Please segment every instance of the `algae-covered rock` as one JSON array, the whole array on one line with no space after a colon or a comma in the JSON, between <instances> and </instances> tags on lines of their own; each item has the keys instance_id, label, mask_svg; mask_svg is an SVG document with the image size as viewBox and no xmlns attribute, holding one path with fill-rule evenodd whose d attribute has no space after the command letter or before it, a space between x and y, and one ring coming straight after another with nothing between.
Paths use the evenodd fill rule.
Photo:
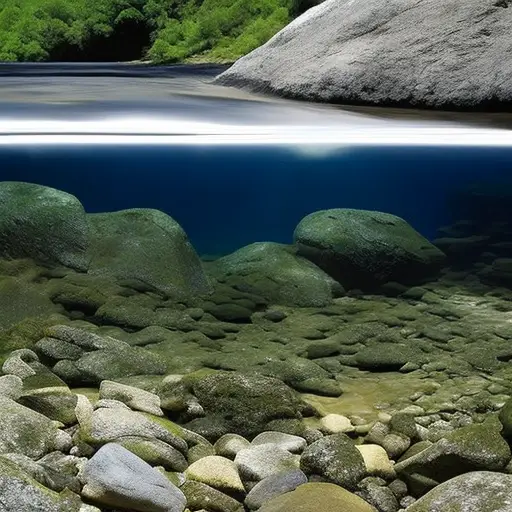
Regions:
<instances>
[{"instance_id":1,"label":"algae-covered rock","mask_svg":"<svg viewBox=\"0 0 512 512\"><path fill-rule=\"evenodd\" d=\"M84 354L78 361L71 362L67 360L59 361L53 368L54 372L69 384L76 385L91 385L98 384L102 381L138 375L165 374L166 366L158 356L142 348L136 347L129 347L115 350L98 350Z\"/></svg>"},{"instance_id":2,"label":"algae-covered rock","mask_svg":"<svg viewBox=\"0 0 512 512\"><path fill-rule=\"evenodd\" d=\"M321 307L330 304L333 297L339 296L342 292L341 286L319 268L306 259L297 255L293 247L271 242L261 242L252 244L218 260L210 267L212 273L230 283L247 286L270 302L275 304L304 307Z\"/></svg>"},{"instance_id":3,"label":"algae-covered rock","mask_svg":"<svg viewBox=\"0 0 512 512\"><path fill-rule=\"evenodd\" d=\"M31 258L38 262L56 265L62 265L79 270L87 270L88 266L87 250L88 246L88 228L84 209L76 197L64 192L40 185L20 182L0 182L0 254L7 258Z\"/></svg>"},{"instance_id":4,"label":"algae-covered rock","mask_svg":"<svg viewBox=\"0 0 512 512\"><path fill-rule=\"evenodd\" d=\"M36 459L54 450L64 449L71 440L65 432L59 430L55 423L46 417L8 398L0 396L0 453L19 453Z\"/></svg>"},{"instance_id":5,"label":"algae-covered rock","mask_svg":"<svg viewBox=\"0 0 512 512\"><path fill-rule=\"evenodd\" d=\"M99 393L100 399L111 399L118 400L126 404L132 409L147 412L159 416L164 416L160 407L161 403L160 397L153 393L127 385L105 380L101 382Z\"/></svg>"},{"instance_id":6,"label":"algae-covered rock","mask_svg":"<svg viewBox=\"0 0 512 512\"><path fill-rule=\"evenodd\" d=\"M139 289L156 290L175 298L189 297L210 292L210 285L197 255L180 225L161 211L149 209L132 209L115 212L87 215L91 233L91 254L92 258L89 273L93 275L115 277L119 283L132 285Z\"/></svg>"},{"instance_id":7,"label":"algae-covered rock","mask_svg":"<svg viewBox=\"0 0 512 512\"><path fill-rule=\"evenodd\" d=\"M390 214L372 211L348 209L332 209L315 212L305 217L297 226L294 235L294 240L298 247L298 253L316 264L345 287L350 288L368 289L390 281L394 281L405 284L415 284L436 273L445 259L444 254L416 231L405 220Z\"/></svg>"},{"instance_id":8,"label":"algae-covered rock","mask_svg":"<svg viewBox=\"0 0 512 512\"><path fill-rule=\"evenodd\" d=\"M405 478L411 478L415 479L419 476L440 483L466 472L475 471L499 471L504 469L511 459L511 452L507 443L500 434L501 426L496 417L491 417L481 424L475 424L460 428L446 434L440 440L416 454L409 457L395 465L395 470Z\"/></svg>"},{"instance_id":9,"label":"algae-covered rock","mask_svg":"<svg viewBox=\"0 0 512 512\"><path fill-rule=\"evenodd\" d=\"M351 439L346 435L342 433L324 437L313 443L306 448L302 454L300 462L300 469L308 475L319 475L334 483L351 490L356 488L357 484L366 474L366 467L363 457L356 447Z\"/></svg>"},{"instance_id":10,"label":"algae-covered rock","mask_svg":"<svg viewBox=\"0 0 512 512\"><path fill-rule=\"evenodd\" d=\"M358 496L339 486L329 483L307 483L299 486L294 490L273 498L263 504L258 510L260 512L289 512L293 511L308 512L333 511L368 512L375 512L377 510Z\"/></svg>"},{"instance_id":11,"label":"algae-covered rock","mask_svg":"<svg viewBox=\"0 0 512 512\"><path fill-rule=\"evenodd\" d=\"M467 510L482 512L507 512L511 509L512 497L512 476L501 473L480 471L461 474L437 486L407 508L407 512L446 512Z\"/></svg>"},{"instance_id":12,"label":"algae-covered rock","mask_svg":"<svg viewBox=\"0 0 512 512\"><path fill-rule=\"evenodd\" d=\"M2 512L32 512L36 511L53 512L80 512L82 503L78 496L66 490L60 494L45 487L26 473L14 462L4 457L0 457L0 485L1 507Z\"/></svg>"},{"instance_id":13,"label":"algae-covered rock","mask_svg":"<svg viewBox=\"0 0 512 512\"><path fill-rule=\"evenodd\" d=\"M52 420L60 422L66 425L70 425L76 423L76 418L75 409L77 401L77 397L66 387L58 387L44 388L29 390L23 393L19 400L19 403L43 415Z\"/></svg>"},{"instance_id":14,"label":"algae-covered rock","mask_svg":"<svg viewBox=\"0 0 512 512\"><path fill-rule=\"evenodd\" d=\"M245 374L234 372L218 372L199 379L193 383L192 389L206 413L206 418L200 418L189 423L187 427L200 433L209 439L218 438L225 433L236 433L243 436L252 437L264 430L266 425L271 421L279 418L288 419L301 419L301 411L305 408L305 404L296 393L280 380L256 374ZM216 427L214 432L211 427Z\"/></svg>"},{"instance_id":15,"label":"algae-covered rock","mask_svg":"<svg viewBox=\"0 0 512 512\"><path fill-rule=\"evenodd\" d=\"M508 400L500 411L499 415L499 419L503 427L502 432L503 436L510 441L512 440L512 398Z\"/></svg>"},{"instance_id":16,"label":"algae-covered rock","mask_svg":"<svg viewBox=\"0 0 512 512\"><path fill-rule=\"evenodd\" d=\"M8 329L25 320L32 317L48 316L60 311L59 307L52 303L48 296L43 292L41 287L13 277L3 277L0 281L0 329Z\"/></svg>"},{"instance_id":17,"label":"algae-covered rock","mask_svg":"<svg viewBox=\"0 0 512 512\"><path fill-rule=\"evenodd\" d=\"M115 408L101 408L93 411L89 408L82 408L82 414L77 409L77 415L80 426L78 436L80 440L92 446L99 446L128 437L136 437L159 440L174 448L185 456L189 447L182 437L183 429L169 421L164 421L157 418L127 409Z\"/></svg>"},{"instance_id":18,"label":"algae-covered rock","mask_svg":"<svg viewBox=\"0 0 512 512\"><path fill-rule=\"evenodd\" d=\"M182 492L186 495L187 503L191 510L218 512L244 512L244 508L242 504L230 496L201 482L191 480L187 480L181 487Z\"/></svg>"}]
</instances>

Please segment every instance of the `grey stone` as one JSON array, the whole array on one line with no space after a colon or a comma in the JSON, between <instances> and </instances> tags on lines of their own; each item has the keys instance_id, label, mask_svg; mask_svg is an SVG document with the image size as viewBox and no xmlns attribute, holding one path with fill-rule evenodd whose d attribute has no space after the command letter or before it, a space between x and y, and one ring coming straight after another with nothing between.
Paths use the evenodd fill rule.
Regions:
<instances>
[{"instance_id":1,"label":"grey stone","mask_svg":"<svg viewBox=\"0 0 512 512\"><path fill-rule=\"evenodd\" d=\"M87 462L80 474L80 478L84 484L82 492L83 496L98 504L129 509L142 512L183 512L186 505L186 499L183 493L162 474L141 459L124 448L116 444L106 444Z\"/></svg>"},{"instance_id":2,"label":"grey stone","mask_svg":"<svg viewBox=\"0 0 512 512\"><path fill-rule=\"evenodd\" d=\"M86 253L88 246L88 228L84 209L76 197L64 192L40 185L18 182L0 182L0 253L6 258L31 258L39 262L62 265L83 271L88 269L88 258Z\"/></svg>"},{"instance_id":3,"label":"grey stone","mask_svg":"<svg viewBox=\"0 0 512 512\"><path fill-rule=\"evenodd\" d=\"M25 472L15 463L4 457L0 457L0 485L1 507L2 512L80 512L82 503L78 496L68 492L64 492L59 494L43 486Z\"/></svg>"},{"instance_id":4,"label":"grey stone","mask_svg":"<svg viewBox=\"0 0 512 512\"><path fill-rule=\"evenodd\" d=\"M478 471L465 473L440 484L409 506L406 512L444 512L450 510L489 512L507 512L511 510L512 496L512 476L501 473L493 472Z\"/></svg>"},{"instance_id":5,"label":"grey stone","mask_svg":"<svg viewBox=\"0 0 512 512\"><path fill-rule=\"evenodd\" d=\"M462 4L457 0L434 0L426 2L411 0L369 0L364 2L348 0L328 0L305 12L263 45L239 60L215 80L216 84L242 87L251 90L311 101L454 109L484 107L489 104L509 104L512 98L510 83L512 72L508 59L509 43L508 32L512 19L508 1L483 2L479 0L468 0ZM478 49L477 60L474 52L467 49Z\"/></svg>"},{"instance_id":6,"label":"grey stone","mask_svg":"<svg viewBox=\"0 0 512 512\"><path fill-rule=\"evenodd\" d=\"M115 212L87 215L91 231L91 253L92 257L90 271L92 275L112 276L118 279L120 283L124 283L148 290L156 290L175 298L186 297L209 293L211 288L200 261L181 226L163 212L151 209L132 209Z\"/></svg>"},{"instance_id":7,"label":"grey stone","mask_svg":"<svg viewBox=\"0 0 512 512\"><path fill-rule=\"evenodd\" d=\"M294 470L299 468L300 459L298 455L295 455L272 444L264 444L244 449L238 452L234 460L243 481L248 482L260 481L269 476L277 474L288 470Z\"/></svg>"},{"instance_id":8,"label":"grey stone","mask_svg":"<svg viewBox=\"0 0 512 512\"><path fill-rule=\"evenodd\" d=\"M100 446L107 443L115 442L119 439L131 436L160 440L186 455L188 446L184 440L158 422L138 412L117 408L103 408L94 410L91 415L90 408L86 411L84 407L84 412L80 414L77 409L77 415L80 426L80 438L85 442L94 446ZM176 431L180 431L179 427L170 423Z\"/></svg>"},{"instance_id":9,"label":"grey stone","mask_svg":"<svg viewBox=\"0 0 512 512\"><path fill-rule=\"evenodd\" d=\"M22 379L18 376L14 375L5 375L0 378L0 395L11 399L16 400L20 397L22 393L23 383Z\"/></svg>"},{"instance_id":10,"label":"grey stone","mask_svg":"<svg viewBox=\"0 0 512 512\"><path fill-rule=\"evenodd\" d=\"M301 453L306 448L307 444L304 438L280 432L266 431L259 434L252 440L251 445L255 446L263 444L273 444L282 449L295 453Z\"/></svg>"},{"instance_id":11,"label":"grey stone","mask_svg":"<svg viewBox=\"0 0 512 512\"><path fill-rule=\"evenodd\" d=\"M267 501L277 496L294 490L300 485L307 483L307 477L300 469L280 473L266 477L255 485L248 494L244 502L247 507L251 510L257 510Z\"/></svg>"},{"instance_id":12,"label":"grey stone","mask_svg":"<svg viewBox=\"0 0 512 512\"><path fill-rule=\"evenodd\" d=\"M504 469L511 459L511 453L508 444L500 435L501 426L495 417L491 417L482 424L474 424L454 430L435 443L399 462L395 466L395 470L406 479L423 477L423 480L430 480L433 484L442 482L466 472L475 471L499 471Z\"/></svg>"}]
</instances>

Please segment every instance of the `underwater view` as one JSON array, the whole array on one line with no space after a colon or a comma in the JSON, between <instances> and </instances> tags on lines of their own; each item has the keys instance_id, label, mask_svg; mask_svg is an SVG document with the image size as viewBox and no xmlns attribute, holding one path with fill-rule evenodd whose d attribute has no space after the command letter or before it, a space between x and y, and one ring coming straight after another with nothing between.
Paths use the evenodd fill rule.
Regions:
<instances>
[{"instance_id":1,"label":"underwater view","mask_svg":"<svg viewBox=\"0 0 512 512\"><path fill-rule=\"evenodd\" d=\"M0 0L0 512L512 512L512 79L509 0L451 0L199 0Z\"/></svg>"},{"instance_id":2,"label":"underwater view","mask_svg":"<svg viewBox=\"0 0 512 512\"><path fill-rule=\"evenodd\" d=\"M287 500L327 500L318 510L451 510L419 506L423 498L472 472L506 471L510 458L512 351L512 151L504 147L339 145L311 151L291 145L140 145L5 144L0 147L0 264L2 403L0 446L10 460L52 491L59 508L80 498L102 510L157 510L268 511L302 511ZM126 497L113 480L121 460L128 480L145 471L142 460L157 468L151 496ZM73 468L97 452L90 464L77 476Z\"/></svg>"}]
</instances>

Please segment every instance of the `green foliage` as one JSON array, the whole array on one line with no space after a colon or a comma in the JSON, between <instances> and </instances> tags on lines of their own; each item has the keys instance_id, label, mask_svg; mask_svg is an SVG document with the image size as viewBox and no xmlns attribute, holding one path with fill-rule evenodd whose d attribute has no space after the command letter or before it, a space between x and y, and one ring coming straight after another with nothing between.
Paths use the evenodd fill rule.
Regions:
<instances>
[{"instance_id":1,"label":"green foliage","mask_svg":"<svg viewBox=\"0 0 512 512\"><path fill-rule=\"evenodd\" d=\"M150 35L150 44L145 55L139 55L158 63L166 63L188 61L232 61L264 43L291 20L291 12L297 9L297 0L0 0L0 61L35 61L50 60L64 48L75 47L83 51L99 39L108 45L108 39L128 25L138 27Z\"/></svg>"}]
</instances>

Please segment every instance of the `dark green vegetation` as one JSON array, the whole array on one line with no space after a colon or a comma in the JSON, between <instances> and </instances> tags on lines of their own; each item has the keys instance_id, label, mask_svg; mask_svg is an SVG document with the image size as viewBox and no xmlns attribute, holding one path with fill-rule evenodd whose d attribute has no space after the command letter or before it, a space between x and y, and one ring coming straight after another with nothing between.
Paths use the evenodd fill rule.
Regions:
<instances>
[{"instance_id":1,"label":"dark green vegetation","mask_svg":"<svg viewBox=\"0 0 512 512\"><path fill-rule=\"evenodd\" d=\"M0 61L123 61L145 59L156 63L209 61L218 62L233 61L264 43L295 17L313 5L316 0L0 0Z\"/></svg>"}]
</instances>

